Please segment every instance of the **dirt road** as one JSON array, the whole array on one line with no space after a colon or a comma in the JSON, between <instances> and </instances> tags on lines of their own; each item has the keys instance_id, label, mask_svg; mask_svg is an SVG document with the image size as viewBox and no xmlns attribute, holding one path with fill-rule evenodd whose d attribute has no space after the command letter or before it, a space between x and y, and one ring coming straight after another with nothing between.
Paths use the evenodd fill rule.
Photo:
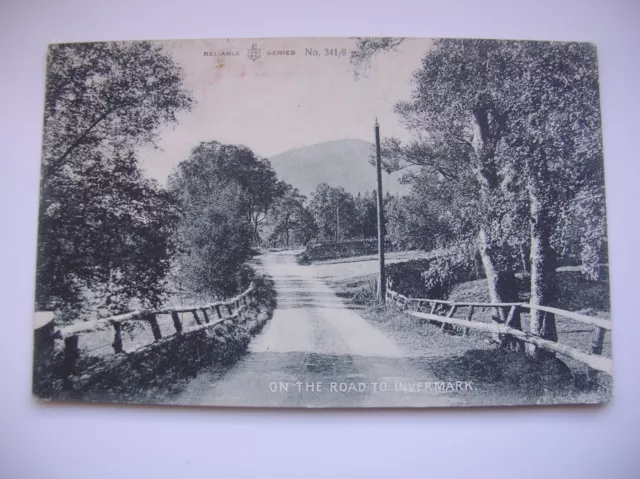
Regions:
<instances>
[{"instance_id":1,"label":"dirt road","mask_svg":"<svg viewBox=\"0 0 640 479\"><path fill-rule=\"evenodd\" d=\"M445 406L451 404L450 396L442 391L435 377L422 370L418 371L409 363L399 345L362 318L355 309L349 307L318 276L315 267L298 265L292 252L280 252L261 255L260 267L275 280L278 304L273 317L258 336L254 339L246 356L230 368L212 367L204 371L188 385L185 391L175 402L185 404L237 406L339 407L422 406Z\"/></svg>"}]
</instances>

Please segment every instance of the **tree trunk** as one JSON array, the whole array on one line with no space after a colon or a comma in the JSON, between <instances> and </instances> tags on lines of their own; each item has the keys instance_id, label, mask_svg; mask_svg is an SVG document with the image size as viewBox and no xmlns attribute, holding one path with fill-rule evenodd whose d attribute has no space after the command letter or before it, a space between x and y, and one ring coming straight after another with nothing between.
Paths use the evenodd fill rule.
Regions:
<instances>
[{"instance_id":1,"label":"tree trunk","mask_svg":"<svg viewBox=\"0 0 640 479\"><path fill-rule=\"evenodd\" d=\"M472 145L475 155L475 176L478 181L480 197L484 212L483 225L491 224L495 218L494 204L496 195L500 195L500 177L499 168L495 158L496 150L501 139L504 127L504 116L495 111L490 111L488 107L481 102L474 110L472 120L473 138ZM479 233L479 250L487 281L491 303L519 302L517 282L513 269L498 247L494 245L485 227L481 226ZM509 335L499 335L493 338L506 348L519 351L523 350L523 343ZM492 315L494 321L501 323L507 323L507 311L503 308L495 308ZM520 312L517 308L509 318L509 325L516 329L521 329L521 321Z\"/></svg>"},{"instance_id":2,"label":"tree trunk","mask_svg":"<svg viewBox=\"0 0 640 479\"><path fill-rule=\"evenodd\" d=\"M534 163L530 161L528 188L530 201L531 245L531 286L530 305L555 306L557 293L556 280L556 253L551 244L551 238L555 224L549 182L549 175L544 154L539 156L539 160ZM548 340L554 341L558 339L554 314L538 311L532 311L530 318L530 332ZM534 357L555 357L555 353L540 349L532 345L527 345L527 353Z\"/></svg>"},{"instance_id":3,"label":"tree trunk","mask_svg":"<svg viewBox=\"0 0 640 479\"><path fill-rule=\"evenodd\" d=\"M479 250L487 281L491 303L510 303L519 302L517 282L513 269L509 267L498 267L502 262L496 249L492 247L489 239L484 229L481 228L479 234ZM523 342L509 335L497 335L494 338L501 346L510 350L519 351L523 351ZM492 315L492 319L499 323L507 323L507 309L501 308L494 308ZM518 308L509 319L509 326L515 329L522 329L520 312Z\"/></svg>"},{"instance_id":4,"label":"tree trunk","mask_svg":"<svg viewBox=\"0 0 640 479\"><path fill-rule=\"evenodd\" d=\"M253 241L255 246L260 247L259 223L257 216L253 222L254 223L253 228Z\"/></svg>"},{"instance_id":5,"label":"tree trunk","mask_svg":"<svg viewBox=\"0 0 640 479\"><path fill-rule=\"evenodd\" d=\"M522 271L524 275L526 275L530 273L530 262L528 261L528 257L525 251L525 247L521 244L519 248L521 262L522 264Z\"/></svg>"},{"instance_id":6,"label":"tree trunk","mask_svg":"<svg viewBox=\"0 0 640 479\"><path fill-rule=\"evenodd\" d=\"M480 257L480 262L479 264L478 258L475 254L473 259L474 275L474 279L479 279L481 278L481 274L480 269L481 258Z\"/></svg>"},{"instance_id":7,"label":"tree trunk","mask_svg":"<svg viewBox=\"0 0 640 479\"><path fill-rule=\"evenodd\" d=\"M288 217L287 217L285 229L286 233L286 249L289 249L290 238L289 235L289 224Z\"/></svg>"}]
</instances>

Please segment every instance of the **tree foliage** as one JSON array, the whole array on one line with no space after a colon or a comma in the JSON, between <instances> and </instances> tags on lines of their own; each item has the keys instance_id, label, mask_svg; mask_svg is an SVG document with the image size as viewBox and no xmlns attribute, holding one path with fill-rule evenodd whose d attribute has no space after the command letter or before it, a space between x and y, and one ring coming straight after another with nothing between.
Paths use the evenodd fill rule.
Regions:
<instances>
[{"instance_id":1,"label":"tree foliage","mask_svg":"<svg viewBox=\"0 0 640 479\"><path fill-rule=\"evenodd\" d=\"M191 108L193 102L190 93L184 89L179 67L163 49L148 42L106 42L100 43L57 44L50 46L47 62L47 77L45 101L44 138L43 158L48 168L62 167L66 158L76 150L83 147L95 148L109 146L113 148L133 148L142 143L155 142L159 127L176 122L176 112Z\"/></svg>"},{"instance_id":2,"label":"tree foliage","mask_svg":"<svg viewBox=\"0 0 640 479\"><path fill-rule=\"evenodd\" d=\"M359 193L354 197L356 215L357 235L364 240L371 238L376 238L378 229L377 220L377 194L375 190L369 192ZM387 203L390 203L391 197L387 198Z\"/></svg>"},{"instance_id":3,"label":"tree foliage","mask_svg":"<svg viewBox=\"0 0 640 479\"><path fill-rule=\"evenodd\" d=\"M370 62L372 57L377 53L381 51L393 51L403 42L404 38L400 37L357 37L357 48L351 51L350 57L350 61L354 69L354 74L356 79L362 76L365 76L370 68Z\"/></svg>"},{"instance_id":4,"label":"tree foliage","mask_svg":"<svg viewBox=\"0 0 640 479\"><path fill-rule=\"evenodd\" d=\"M434 41L414 75L411 100L397 103L396 111L414 139L404 145L394 138L383 141L383 156L387 170L398 170L410 166L404 180L412 185L412 194L404 202L423 211L408 221L410 206L397 215L405 232L420 228L407 226L413 222L426 227L425 233L463 242L475 238L486 271L491 299L497 301L518 300L514 272L521 265L524 271L531 270L531 299L533 303L553 305L555 301L555 272L559 253L571 252L582 261L585 272L594 278L606 249L603 192L602 154L596 54L593 45L579 43L440 39ZM360 39L360 52L351 57L355 64L368 61L375 53L395 49L402 39ZM530 328L546 338L556 339L553 316L535 314Z\"/></svg>"},{"instance_id":5,"label":"tree foliage","mask_svg":"<svg viewBox=\"0 0 640 479\"><path fill-rule=\"evenodd\" d=\"M285 183L284 192L281 197L276 198L269 212L267 220L268 225L265 229L269 230L268 237L269 244L274 247L281 246L287 248L298 246L306 246L311 240L317 236L318 232L317 226L313 215L305 205L307 198L296 189Z\"/></svg>"},{"instance_id":6,"label":"tree foliage","mask_svg":"<svg viewBox=\"0 0 640 479\"><path fill-rule=\"evenodd\" d=\"M360 193L354 196L341 187L333 187L325 183L320 183L312 194L309 204L309 209L316 221L318 230L317 239L322 242L358 239L364 240L377 237L377 193L373 191ZM393 200L393 196L387 195L384 200L384 204L390 204Z\"/></svg>"},{"instance_id":7,"label":"tree foliage","mask_svg":"<svg viewBox=\"0 0 640 479\"><path fill-rule=\"evenodd\" d=\"M425 196L434 201L442 200L440 210L455 215L450 222L458 232L471 231L482 224L497 249L507 251L507 257L530 240L525 233L530 207L527 181L536 175L534 170L527 170L527 165L540 166L542 162L531 149L544 142L550 176L545 183L547 201L561 208L580 190L603 185L595 53L589 44L460 40L437 40L414 77L414 89L411 101L398 103L396 110L406 127L415 133L413 141L405 145L392 138L383 141L383 156L388 169L397 170L409 165L421 167L418 172L405 175L405 180L412 184L415 196Z\"/></svg>"},{"instance_id":8,"label":"tree foliage","mask_svg":"<svg viewBox=\"0 0 640 479\"><path fill-rule=\"evenodd\" d=\"M321 241L338 241L341 239L351 238L356 230L356 220L357 216L354 197L342 187L333 187L325 183L320 183L312 194L309 206L310 211L315 218L318 229L318 239Z\"/></svg>"},{"instance_id":9,"label":"tree foliage","mask_svg":"<svg viewBox=\"0 0 640 479\"><path fill-rule=\"evenodd\" d=\"M178 200L181 212L177 235L181 250L178 258L180 277L192 292L203 297L219 297L234 294L245 285L246 272L242 267L251 255L251 248L256 242L257 226L265 217L272 204L285 193L286 186L278 180L268 161L258 157L249 149L243 146L225 145L214 141L203 142L193 149L188 159L180 163L170 178L169 187Z\"/></svg>"},{"instance_id":10,"label":"tree foliage","mask_svg":"<svg viewBox=\"0 0 640 479\"><path fill-rule=\"evenodd\" d=\"M36 302L39 309L69 310L73 318L82 304L90 299L108 312L121 311L134 299L146 305L158 305L165 291L165 278L175 246L171 237L177 214L172 200L156 183L144 177L138 167L135 151L139 145L155 142L160 127L176 122L176 112L190 108L193 102L188 91L184 89L177 64L162 49L147 42L113 43L52 44L48 53L40 202Z\"/></svg>"}]
</instances>

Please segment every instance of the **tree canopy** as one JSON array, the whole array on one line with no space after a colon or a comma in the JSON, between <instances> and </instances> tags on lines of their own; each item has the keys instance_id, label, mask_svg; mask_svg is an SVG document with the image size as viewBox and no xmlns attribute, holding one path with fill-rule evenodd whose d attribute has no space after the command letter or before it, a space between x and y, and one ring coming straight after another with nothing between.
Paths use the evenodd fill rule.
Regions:
<instances>
[{"instance_id":1,"label":"tree canopy","mask_svg":"<svg viewBox=\"0 0 640 479\"><path fill-rule=\"evenodd\" d=\"M388 170L398 170L409 165L413 167L404 179L413 186L412 195L404 202L424 206L425 214L414 219L432 226L424 232L464 242L474 241L482 258L492 301L518 300L514 272L521 264L524 271L531 270L531 302L553 306L555 299L555 272L559 253L570 253L580 258L586 274L597 277L597 265L606 251L603 192L602 153L596 53L593 45L581 43L435 39L414 75L411 100L397 103L396 111L405 127L412 133L413 139L404 144L390 137L383 142L383 157ZM359 39L359 53L351 57L356 72L377 53L396 49L404 39ZM546 338L555 339L555 324L552 316L535 313L530 328ZM440 212L441 229L434 231L433 215L426 214L431 206ZM518 318L511 326L520 327ZM405 213L397 216L407 222Z\"/></svg>"},{"instance_id":2,"label":"tree canopy","mask_svg":"<svg viewBox=\"0 0 640 479\"><path fill-rule=\"evenodd\" d=\"M310 211L305 205L306 201L306 197L300 194L298 190L287 184L285 184L284 192L282 196L276 199L269 211L267 220L268 240L270 245L276 247L281 246L287 248L294 246L306 246L312 239L316 237L318 232L316 223Z\"/></svg>"},{"instance_id":3,"label":"tree canopy","mask_svg":"<svg viewBox=\"0 0 640 479\"><path fill-rule=\"evenodd\" d=\"M189 158L179 164L169 180L169 188L178 200L181 213L177 234L181 249L178 259L181 277L195 294L211 297L234 294L246 278L241 267L251 255L251 247L260 244L259 227L274 202L285 194L287 187L278 180L268 161L258 157L249 149L243 146L225 145L215 141L201 143L192 150Z\"/></svg>"},{"instance_id":4,"label":"tree canopy","mask_svg":"<svg viewBox=\"0 0 640 479\"><path fill-rule=\"evenodd\" d=\"M192 108L193 102L190 93L184 88L179 67L161 47L148 42L101 42L88 43L55 44L50 46L47 59L47 78L45 99L43 160L49 167L56 167L75 151L84 147L132 148L144 143L155 142L159 127L177 122L176 112Z\"/></svg>"},{"instance_id":5,"label":"tree canopy","mask_svg":"<svg viewBox=\"0 0 640 479\"><path fill-rule=\"evenodd\" d=\"M154 182L144 177L137 164L136 150L139 145L155 142L160 127L174 123L177 112L189 109L193 103L190 94L184 87L177 64L163 49L148 42L54 44L49 47L45 101L36 299L39 309L74 309L88 296L97 296L98 308L105 307L110 312L123 310L134 299L145 304L158 304L165 291L165 279L175 245L171 237L176 215L173 200Z\"/></svg>"}]
</instances>

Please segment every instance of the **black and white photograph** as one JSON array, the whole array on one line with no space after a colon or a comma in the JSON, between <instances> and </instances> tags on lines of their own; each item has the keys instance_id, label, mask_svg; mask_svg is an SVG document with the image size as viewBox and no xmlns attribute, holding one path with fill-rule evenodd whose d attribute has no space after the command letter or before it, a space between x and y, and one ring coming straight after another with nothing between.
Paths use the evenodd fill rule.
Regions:
<instances>
[{"instance_id":1,"label":"black and white photograph","mask_svg":"<svg viewBox=\"0 0 640 479\"><path fill-rule=\"evenodd\" d=\"M348 37L125 41L51 44L47 49L34 301L33 395L48 401L240 407L327 408L402 408L585 404L607 403L613 396L609 256L597 46L588 42L392 37Z\"/></svg>"}]
</instances>

